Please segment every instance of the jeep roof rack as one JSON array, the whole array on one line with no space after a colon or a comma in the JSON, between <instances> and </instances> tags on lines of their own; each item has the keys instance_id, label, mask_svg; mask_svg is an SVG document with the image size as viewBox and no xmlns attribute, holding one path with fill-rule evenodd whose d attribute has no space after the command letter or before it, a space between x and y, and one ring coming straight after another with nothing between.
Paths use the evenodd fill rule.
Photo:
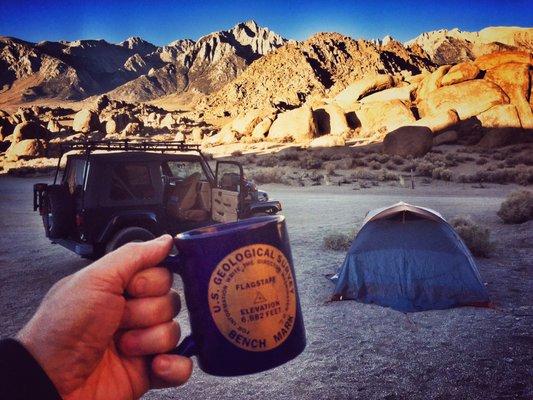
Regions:
<instances>
[{"instance_id":1,"label":"jeep roof rack","mask_svg":"<svg viewBox=\"0 0 533 400\"><path fill-rule=\"evenodd\" d=\"M200 144L187 144L183 141L158 141L136 140L122 139L120 140L98 140L76 141L70 141L62 143L60 145L61 154L73 150L79 150L83 151L87 154L89 154L93 151L101 150L102 151L156 151L161 153L175 151L196 151L200 152Z\"/></svg>"},{"instance_id":2,"label":"jeep roof rack","mask_svg":"<svg viewBox=\"0 0 533 400\"><path fill-rule=\"evenodd\" d=\"M88 160L91 152L99 150L102 151L153 151L162 153L176 151L194 151L198 152L201 158L205 160L200 148L201 144L187 144L183 141L154 141L144 140L116 139L111 140L92 140L70 141L60 143L60 153L57 164L54 179L54 184L56 184L60 168L61 160L65 152L75 150L79 150L83 151Z\"/></svg>"}]
</instances>

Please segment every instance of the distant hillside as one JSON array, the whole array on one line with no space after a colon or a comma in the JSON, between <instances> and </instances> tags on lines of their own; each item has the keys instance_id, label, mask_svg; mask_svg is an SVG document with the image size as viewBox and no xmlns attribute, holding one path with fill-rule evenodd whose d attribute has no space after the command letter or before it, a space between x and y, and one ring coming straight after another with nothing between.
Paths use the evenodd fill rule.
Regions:
<instances>
[{"instance_id":1,"label":"distant hillside","mask_svg":"<svg viewBox=\"0 0 533 400\"><path fill-rule=\"evenodd\" d=\"M90 96L110 92L111 97L132 101L143 101L186 89L208 93L220 87L237 76L246 66L269 51L284 44L286 40L268 29L260 27L252 20L238 25L227 31L216 32L201 38L195 42L189 39L175 41L166 46L158 47L138 37L132 37L118 44L112 44L102 40L84 40L69 42L50 42L32 43L9 37L0 37L0 103L29 101L44 98L54 98L60 100L80 100Z\"/></svg>"},{"instance_id":2,"label":"distant hillside","mask_svg":"<svg viewBox=\"0 0 533 400\"><path fill-rule=\"evenodd\" d=\"M446 30L445 29L424 33L413 39L405 43L408 46L415 44L419 45L429 56L432 61L440 65L457 63L461 61L472 60L481 55L500 50L515 49L533 51L533 28L507 27L489 27L476 32L463 32L458 29Z\"/></svg>"},{"instance_id":3,"label":"distant hillside","mask_svg":"<svg viewBox=\"0 0 533 400\"><path fill-rule=\"evenodd\" d=\"M165 46L157 46L139 37L131 37L116 45L102 40L87 40L33 43L9 37L0 37L0 106L49 99L60 100L82 100L105 93L114 99L135 102L152 100L169 95L200 99L208 95L202 102L203 106L239 110L272 104L297 105L310 96L336 93L355 80L372 73L415 74L442 64L452 64L500 49L533 50L533 28L490 27L477 32L462 32L457 29L427 32L403 45L389 36L381 40L356 40L334 33L319 33L302 42L289 41L251 20L237 25L230 29L212 33L197 40L179 39Z\"/></svg>"},{"instance_id":4,"label":"distant hillside","mask_svg":"<svg viewBox=\"0 0 533 400\"><path fill-rule=\"evenodd\" d=\"M156 50L160 60L165 60L170 63L158 69L151 69L148 74L141 76L114 90L109 93L110 97L132 101L142 101L154 99L167 94L188 90L208 94L218 89L235 78L252 62L276 48L281 46L287 41L267 28L259 27L253 20L237 25L230 30L217 32L205 36L194 42L190 41L184 42L180 41Z\"/></svg>"},{"instance_id":5,"label":"distant hillside","mask_svg":"<svg viewBox=\"0 0 533 400\"><path fill-rule=\"evenodd\" d=\"M224 108L239 111L271 105L276 106L296 106L313 96L323 97L327 92L335 94L351 83L369 74L384 73L396 74L405 73L413 75L432 68L433 64L420 49L409 49L393 39L387 40L385 45L380 45L370 41L357 40L335 33L319 33L302 42L288 44L255 62L236 79L208 99L206 106L210 108Z\"/></svg>"}]
</instances>

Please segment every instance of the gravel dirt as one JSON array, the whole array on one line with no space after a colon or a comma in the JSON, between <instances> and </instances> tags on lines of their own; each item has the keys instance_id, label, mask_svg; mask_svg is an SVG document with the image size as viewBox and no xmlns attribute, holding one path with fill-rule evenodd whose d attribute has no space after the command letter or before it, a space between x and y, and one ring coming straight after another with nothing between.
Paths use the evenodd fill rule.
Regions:
<instances>
[{"instance_id":1,"label":"gravel dirt","mask_svg":"<svg viewBox=\"0 0 533 400\"><path fill-rule=\"evenodd\" d=\"M308 340L306 351L293 361L264 373L235 378L220 378L206 375L196 367L191 381L183 387L149 392L144 399L341 399L533 399L533 273L533 221L519 225L503 225L495 214L503 198L516 187L495 185L484 189L461 185L441 184L410 189L383 187L355 191L348 187L319 187L293 188L273 185L262 187L274 198L282 201L287 219ZM324 276L335 272L345 254L322 249L322 237L329 232L348 232L354 227L359 227L367 210L391 204L400 200L436 209L447 218L467 214L490 228L496 247L490 259L476 259L493 304L491 308L462 308L406 314L378 306L361 304L353 301L328 302L333 286ZM3 234L0 243L0 337L14 335L31 316L46 292L57 280L84 267L89 262L46 240L40 219L31 209L32 184L49 178L18 178L2 176L0 180L0 230ZM187 311L183 310L179 317L183 332L188 332ZM180 290L182 284L177 277L175 287Z\"/></svg>"}]
</instances>

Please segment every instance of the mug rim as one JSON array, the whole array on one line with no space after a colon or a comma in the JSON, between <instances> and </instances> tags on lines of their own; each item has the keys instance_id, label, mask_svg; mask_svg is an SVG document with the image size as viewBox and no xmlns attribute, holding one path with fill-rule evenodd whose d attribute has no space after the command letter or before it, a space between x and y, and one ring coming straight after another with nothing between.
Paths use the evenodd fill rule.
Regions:
<instances>
[{"instance_id":1,"label":"mug rim","mask_svg":"<svg viewBox=\"0 0 533 400\"><path fill-rule=\"evenodd\" d=\"M247 219L226 223L220 223L194 229L180 233L175 236L175 239L182 241L194 240L198 239L209 238L231 234L243 229L258 228L269 224L282 222L285 220L285 216L281 215L272 215L268 216L264 216L248 218Z\"/></svg>"}]
</instances>

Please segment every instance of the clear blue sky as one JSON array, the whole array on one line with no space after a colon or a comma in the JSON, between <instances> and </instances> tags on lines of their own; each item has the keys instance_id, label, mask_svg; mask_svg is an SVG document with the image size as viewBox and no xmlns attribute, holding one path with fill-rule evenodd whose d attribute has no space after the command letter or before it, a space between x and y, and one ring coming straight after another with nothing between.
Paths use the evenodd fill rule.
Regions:
<instances>
[{"instance_id":1,"label":"clear blue sky","mask_svg":"<svg viewBox=\"0 0 533 400\"><path fill-rule=\"evenodd\" d=\"M118 1L77 1L52 1L0 0L0 35L12 36L30 41L53 40L68 40L102 38L112 42L119 42L130 36L140 36L157 45L163 45L179 38L196 38L211 32L229 28L239 22L252 19L288 38L301 40L318 31L335 31L357 38L380 38L389 34L402 41L410 39L425 31L457 27L463 30L478 30L486 26L507 25L533 27L533 0L486 0L398 1L378 0L354 1L321 0L295 1L218 1L214 0L198 1L146 1L142 0Z\"/></svg>"}]
</instances>

